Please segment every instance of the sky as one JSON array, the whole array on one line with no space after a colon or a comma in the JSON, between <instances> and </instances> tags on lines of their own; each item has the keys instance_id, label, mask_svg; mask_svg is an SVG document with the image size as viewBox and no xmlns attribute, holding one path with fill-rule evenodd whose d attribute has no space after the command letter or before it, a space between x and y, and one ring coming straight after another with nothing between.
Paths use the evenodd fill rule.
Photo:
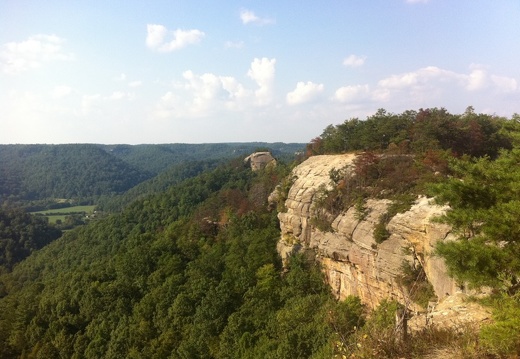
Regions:
<instances>
[{"instance_id":1,"label":"sky","mask_svg":"<svg viewBox=\"0 0 520 359\"><path fill-rule=\"evenodd\" d=\"M307 142L320 135L329 124L337 125L351 118L365 119L381 108L394 113L442 106L452 113L462 113L470 105L476 112L508 117L520 112L520 0L297 0L203 0L0 0L0 143L99 143L110 144L251 142Z\"/></svg>"}]
</instances>

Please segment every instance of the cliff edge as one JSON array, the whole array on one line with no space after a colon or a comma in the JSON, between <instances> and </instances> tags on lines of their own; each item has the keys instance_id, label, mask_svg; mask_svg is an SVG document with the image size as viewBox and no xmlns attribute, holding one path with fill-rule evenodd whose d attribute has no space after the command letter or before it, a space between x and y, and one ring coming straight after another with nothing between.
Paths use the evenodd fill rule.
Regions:
<instances>
[{"instance_id":1,"label":"cliff edge","mask_svg":"<svg viewBox=\"0 0 520 359\"><path fill-rule=\"evenodd\" d=\"M433 301L437 301L460 292L454 280L447 275L446 268L442 259L431 255L436 242L448 240L452 237L449 226L431 221L431 219L443 213L445 208L435 205L427 197L419 197L408 211L395 215L385 227L390 236L381 243L377 243L374 237L374 230L381 216L386 213L391 200L369 199L365 205L365 215L360 216L357 209L352 207L336 216L332 222L332 231L321 231L311 224L315 204L320 186L331 186L330 173L331 169L348 168L354 166L355 154L343 154L339 155L325 155L311 157L295 168L292 173L294 181L287 195L283 212L278 213L282 233L278 246L278 250L284 260L291 253L304 250L310 250L322 267L328 282L336 296L341 299L351 295L359 296L367 306L374 308L384 299L395 299L402 303L409 302L409 289L403 286L403 268L422 268L434 292Z\"/></svg>"}]
</instances>

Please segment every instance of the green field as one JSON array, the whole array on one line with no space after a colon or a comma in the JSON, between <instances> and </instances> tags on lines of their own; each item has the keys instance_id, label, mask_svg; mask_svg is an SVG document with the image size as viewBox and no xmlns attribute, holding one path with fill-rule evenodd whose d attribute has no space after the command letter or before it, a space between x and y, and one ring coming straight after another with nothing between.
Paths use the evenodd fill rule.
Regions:
<instances>
[{"instance_id":1,"label":"green field","mask_svg":"<svg viewBox=\"0 0 520 359\"><path fill-rule=\"evenodd\" d=\"M86 206L76 206L57 209L52 209L34 212L30 213L37 215L42 215L48 218L50 224L55 224L57 220L65 221L65 217L69 215L75 214L90 215L94 212L96 205L88 205Z\"/></svg>"}]
</instances>

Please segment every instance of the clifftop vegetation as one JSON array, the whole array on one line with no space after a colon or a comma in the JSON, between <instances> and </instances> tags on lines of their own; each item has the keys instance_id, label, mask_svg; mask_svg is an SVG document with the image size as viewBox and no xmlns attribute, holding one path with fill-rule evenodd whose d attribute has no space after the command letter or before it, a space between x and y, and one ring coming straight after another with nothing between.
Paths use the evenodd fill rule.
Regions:
<instances>
[{"instance_id":1,"label":"clifftop vegetation","mask_svg":"<svg viewBox=\"0 0 520 359\"><path fill-rule=\"evenodd\" d=\"M520 180L520 117L516 114L510 119L474 113L471 107L463 115L453 115L442 109L431 109L392 114L380 110L365 121L353 119L336 126L330 126L307 146L307 155L358 151L355 169L331 172L331 188L323 190L320 204L316 211L315 223L323 230L330 230L330 215L354 205L358 206L362 215L363 201L368 197L391 198L394 202L394 208L381 218L374 234L378 242L385 240L385 227L389 220L397 211L406 209L406 202L420 194L434 196L438 204L449 204L449 210L438 220L450 224L459 240L437 243L436 254L444 258L450 274L456 278L462 287L478 288L485 286L492 289L492 295L484 302L493 307L495 323L483 328L480 334L481 344L491 353L500 356L520 353L520 327L517 319L520 313L520 220L520 194L518 184Z\"/></svg>"},{"instance_id":2,"label":"clifftop vegetation","mask_svg":"<svg viewBox=\"0 0 520 359\"><path fill-rule=\"evenodd\" d=\"M513 120L484 114L476 114L472 107L468 107L464 114L458 115L451 114L442 108L422 109L418 111L406 111L400 114L387 113L383 108L379 110L375 114L362 121L356 118L350 119L341 124L335 126L329 125L320 136L313 139L307 147L307 155L360 151L398 151L402 153L426 153L432 151L449 151L453 156L458 157L465 155L476 157L489 156L493 158L497 156L500 149L511 149L512 145L510 131L518 131L518 115L513 116Z\"/></svg>"}]
</instances>

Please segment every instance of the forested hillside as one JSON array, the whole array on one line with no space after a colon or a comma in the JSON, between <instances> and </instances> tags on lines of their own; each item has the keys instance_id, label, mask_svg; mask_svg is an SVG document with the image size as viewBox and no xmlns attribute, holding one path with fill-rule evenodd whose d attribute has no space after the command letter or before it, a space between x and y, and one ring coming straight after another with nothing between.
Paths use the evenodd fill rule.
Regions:
<instances>
[{"instance_id":1,"label":"forested hillside","mask_svg":"<svg viewBox=\"0 0 520 359\"><path fill-rule=\"evenodd\" d=\"M483 301L494 310L494 321L479 332L472 328L444 329L430 328L396 338L395 313L401 307L395 302L383 302L377 311L368 313L357 297L339 302L333 297L311 252L291 256L284 268L275 247L281 235L276 210L268 210L267 199L278 184L279 207L291 184L290 161L255 172L243 164L243 157L220 163L195 162L175 166L117 199L106 199L105 205L114 212L71 231L42 248L19 241L29 256L0 274L0 358L323 358L346 357L366 358L427 357L443 351L452 357L497 358L520 354L519 241L520 123L516 115L509 119L474 113L470 108L462 115L453 115L440 108L394 114L381 110L365 121L352 119L328 128L307 146L307 155L355 151L358 155L355 172L331 171L332 190L324 190L322 207L330 212L354 205L363 216L364 202L369 197L390 198L395 204L390 217L419 194L429 194L452 208L441 220L451 224L460 238L436 249L446 259L449 270L462 284L475 287L485 285L492 289L492 295ZM381 219L379 239L384 242L386 217ZM15 233L7 221L2 222L3 233ZM327 227L322 218L316 218L315 226ZM96 147L109 156L111 150Z\"/></svg>"},{"instance_id":2,"label":"forested hillside","mask_svg":"<svg viewBox=\"0 0 520 359\"><path fill-rule=\"evenodd\" d=\"M275 157L289 160L293 158L295 153L302 151L306 145L299 143L276 143L253 142L249 143L231 143L197 144L174 144L144 145L104 145L101 147L111 154L121 159L134 167L147 172L158 174L163 171L174 165L195 161L217 161L221 159L231 159L242 155L246 156L260 148L269 150Z\"/></svg>"},{"instance_id":3,"label":"forested hillside","mask_svg":"<svg viewBox=\"0 0 520 359\"><path fill-rule=\"evenodd\" d=\"M165 171L170 172L128 195L126 200L115 199L115 202L127 203L152 188L163 190L170 185L197 174L205 167L216 166L220 160L234 158L241 155L247 155L259 148L266 148L281 159L293 159L296 152L302 152L305 144L263 143L231 143L229 144L175 144L153 145L104 145L82 144L54 145L0 145L0 200L37 208L52 207L56 202L65 203L92 203L97 204L100 198L106 203L110 197L120 195L136 185ZM207 163L197 170L189 163L199 161ZM117 207L121 205L110 205L105 207Z\"/></svg>"},{"instance_id":4,"label":"forested hillside","mask_svg":"<svg viewBox=\"0 0 520 359\"><path fill-rule=\"evenodd\" d=\"M3 201L34 200L40 200L49 198L58 199L90 200L102 194L122 193L153 175L140 170L109 154L97 146L87 144L75 145L0 145L0 167L2 171L2 176L0 180L0 197Z\"/></svg>"},{"instance_id":5,"label":"forested hillside","mask_svg":"<svg viewBox=\"0 0 520 359\"><path fill-rule=\"evenodd\" d=\"M227 160L221 159L222 160L202 161L188 161L177 164L170 167L154 177L140 183L122 194L105 196L99 197L97 201L98 208L103 211L114 212L118 212L134 201L140 198L144 198L152 194L156 194L165 191L169 187L180 183L188 178L195 177L203 172L216 168L220 164L224 163Z\"/></svg>"},{"instance_id":6,"label":"forested hillside","mask_svg":"<svg viewBox=\"0 0 520 359\"><path fill-rule=\"evenodd\" d=\"M317 268L300 257L293 258L286 274L282 274L280 261L275 249L279 234L275 212L267 212L266 197L288 171L284 166L254 174L239 160L187 181L153 198L133 204L121 214L113 215L66 234L15 268L12 274L2 276L3 297L0 301L0 357L52 358L56 357L79 358L185 358L308 357L318 353L332 353L330 341L335 331L336 319L327 319L330 313L341 312L344 316L337 322L342 334L346 335L362 322L362 307L357 299L340 305L332 299Z\"/></svg>"},{"instance_id":7,"label":"forested hillside","mask_svg":"<svg viewBox=\"0 0 520 359\"><path fill-rule=\"evenodd\" d=\"M10 271L14 265L27 257L34 251L42 248L61 236L61 231L53 227L48 225L47 221L42 217L33 216L19 209L0 208L0 273Z\"/></svg>"}]
</instances>

